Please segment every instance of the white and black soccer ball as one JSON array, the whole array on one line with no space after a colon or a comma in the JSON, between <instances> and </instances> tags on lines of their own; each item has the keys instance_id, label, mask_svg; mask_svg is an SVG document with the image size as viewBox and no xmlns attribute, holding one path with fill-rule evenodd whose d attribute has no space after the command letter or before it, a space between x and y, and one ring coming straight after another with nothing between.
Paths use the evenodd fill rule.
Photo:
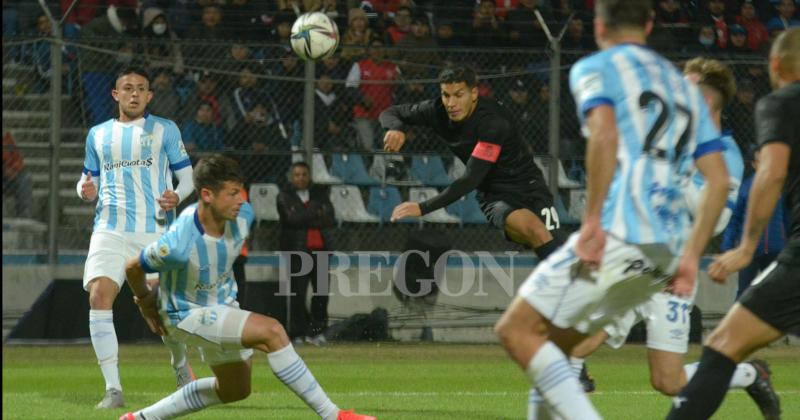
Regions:
<instances>
[{"instance_id":1,"label":"white and black soccer ball","mask_svg":"<svg viewBox=\"0 0 800 420\"><path fill-rule=\"evenodd\" d=\"M320 12L312 12L301 15L297 18L292 27L290 42L295 53L304 60L317 60L326 58L334 53L338 45L340 37L337 24L325 14Z\"/></svg>"}]
</instances>

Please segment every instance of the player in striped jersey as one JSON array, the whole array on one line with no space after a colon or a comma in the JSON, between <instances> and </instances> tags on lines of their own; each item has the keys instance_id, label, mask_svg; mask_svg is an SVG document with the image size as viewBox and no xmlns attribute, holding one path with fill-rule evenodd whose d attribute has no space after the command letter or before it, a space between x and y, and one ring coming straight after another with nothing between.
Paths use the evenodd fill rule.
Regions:
<instances>
[{"instance_id":1,"label":"player in striped jersey","mask_svg":"<svg viewBox=\"0 0 800 420\"><path fill-rule=\"evenodd\" d=\"M86 138L86 153L82 175L77 184L78 196L88 202L97 201L93 230L83 278L84 289L88 291L90 304L89 323L91 340L106 384L106 393L98 408L112 408L124 405L118 367L118 344L113 322L112 306L124 280L124 269L126 261L145 245L157 239L174 217L173 209L193 191L191 163L181 140L180 132L174 122L146 113L146 107L153 95L146 72L140 69L128 68L119 73L111 93L119 108L119 116L91 128ZM165 340L172 353L172 363L179 386L191 380L192 374L181 345ZM177 190L172 191L174 173L178 180Z\"/></svg>"},{"instance_id":2,"label":"player in striped jersey","mask_svg":"<svg viewBox=\"0 0 800 420\"><path fill-rule=\"evenodd\" d=\"M237 162L230 158L216 155L199 160L193 174L199 202L188 207L162 237L145 247L138 256L129 260L126 269L127 279L142 314L153 332L174 337L178 340L197 347L215 376L198 379L158 402L137 412L124 414L119 420L167 419L190 413L214 405L242 400L251 393L251 359L254 348L267 353L268 362L275 375L322 418L328 420L374 420L374 417L364 416L341 410L331 401L295 351L285 330L275 319L240 309L236 300L237 290L232 267L250 230L254 216L252 206L242 197L243 179ZM160 293L150 290L145 283L145 272L160 272Z\"/></svg>"},{"instance_id":3,"label":"player in striped jersey","mask_svg":"<svg viewBox=\"0 0 800 420\"><path fill-rule=\"evenodd\" d=\"M688 350L690 312L693 305L695 289L690 297L681 297L665 292L656 293L647 301L606 327L601 332L577 346L572 354L583 358L592 353L604 342L614 348L621 347L633 326L640 321L646 321L648 356L652 386L663 394L671 396L677 395L696 371L698 363L683 365L683 356ZM684 70L686 78L699 86L711 113L711 117L716 127L721 127L721 115L723 109L735 95L736 87L734 76L728 67L715 59L695 58L686 63ZM770 384L768 367L764 361L755 360L738 364L729 387L746 389L763 411L778 411L778 398ZM721 138L725 146L724 157L730 176L726 206L715 228L714 234L720 234L726 227L731 215L743 174L744 166L740 150L729 133L725 132ZM694 170L689 170L684 191L690 214L696 214L699 197L705 184L704 178Z\"/></svg>"},{"instance_id":4,"label":"player in striped jersey","mask_svg":"<svg viewBox=\"0 0 800 420\"><path fill-rule=\"evenodd\" d=\"M581 230L538 266L519 289L518 296L495 326L501 343L530 379L529 413L531 418L600 419L583 391L566 358L575 345L668 286L679 296L691 296L701 255L725 203L729 177L721 153L724 148L698 88L687 81L672 64L644 45L652 26L653 6L646 0L596 0L595 5L595 38L602 51L579 60L571 69L570 84L587 141L587 202ZM706 180L707 188L694 224L690 221L681 188L682 172L690 158Z\"/></svg>"}]
</instances>

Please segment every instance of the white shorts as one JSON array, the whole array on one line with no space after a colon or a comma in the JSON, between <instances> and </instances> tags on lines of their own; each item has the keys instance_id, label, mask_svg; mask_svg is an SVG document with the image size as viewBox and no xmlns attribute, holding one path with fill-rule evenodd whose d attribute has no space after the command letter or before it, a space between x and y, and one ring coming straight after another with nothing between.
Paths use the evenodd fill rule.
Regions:
<instances>
[{"instance_id":1,"label":"white shorts","mask_svg":"<svg viewBox=\"0 0 800 420\"><path fill-rule=\"evenodd\" d=\"M252 313L238 308L238 303L235 302L231 305L219 305L193 309L189 311L189 315L176 325L166 325L168 334L180 341L197 348L203 359L211 366L248 360L253 356L253 350L242 347L242 333L247 319ZM165 318L165 323L169 322Z\"/></svg>"},{"instance_id":2,"label":"white shorts","mask_svg":"<svg viewBox=\"0 0 800 420\"><path fill-rule=\"evenodd\" d=\"M624 344L631 329L635 324L642 320L646 321L647 337L647 347L651 349L683 354L688 351L688 346L690 327L690 316L694 299L694 294L690 297L684 298L665 292L655 293L647 302L631 310L611 324L603 328L610 335L605 343L614 348L619 348Z\"/></svg>"},{"instance_id":3,"label":"white shorts","mask_svg":"<svg viewBox=\"0 0 800 420\"><path fill-rule=\"evenodd\" d=\"M94 232L91 237L89 251L84 268L83 285L84 289L88 291L88 284L93 280L99 277L108 277L121 288L125 280L125 267L128 260L134 256L138 256L142 249L151 243L160 239L161 233L128 233L103 230ZM159 278L157 273L147 274L148 279Z\"/></svg>"},{"instance_id":4,"label":"white shorts","mask_svg":"<svg viewBox=\"0 0 800 420\"><path fill-rule=\"evenodd\" d=\"M575 232L564 245L537 266L519 289L518 294L542 315L559 328L572 328L584 334L593 334L606 325L613 322L633 308L645 302L651 295L664 289L678 261L665 244L650 244L638 245L630 244L608 235L602 263L597 271L590 273L573 252L579 235Z\"/></svg>"}]
</instances>

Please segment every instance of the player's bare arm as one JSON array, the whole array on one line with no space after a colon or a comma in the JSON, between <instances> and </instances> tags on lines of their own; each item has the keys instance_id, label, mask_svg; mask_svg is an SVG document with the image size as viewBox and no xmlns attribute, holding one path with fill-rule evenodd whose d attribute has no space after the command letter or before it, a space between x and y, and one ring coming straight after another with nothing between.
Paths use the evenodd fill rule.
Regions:
<instances>
[{"instance_id":1,"label":"player's bare arm","mask_svg":"<svg viewBox=\"0 0 800 420\"><path fill-rule=\"evenodd\" d=\"M762 146L759 158L759 166L755 176L747 206L747 212L744 230L739 246L715 258L708 271L713 281L723 282L733 273L738 271L750 264L761 236L771 217L784 185L786 178L792 149L786 143L778 142L772 142Z\"/></svg>"},{"instance_id":2,"label":"player's bare arm","mask_svg":"<svg viewBox=\"0 0 800 420\"><path fill-rule=\"evenodd\" d=\"M586 150L587 190L586 208L580 232L579 240L576 246L576 253L581 260L591 268L596 269L600 265L605 245L605 233L601 227L600 220L603 204L606 198L616 167L618 140L618 133L615 115L613 107L609 105L602 105L590 110L587 119L587 125L589 132L589 137Z\"/></svg>"},{"instance_id":3,"label":"player's bare arm","mask_svg":"<svg viewBox=\"0 0 800 420\"><path fill-rule=\"evenodd\" d=\"M706 181L706 185L698 208L702 210L697 212L691 233L687 241L677 269L670 288L673 293L679 296L690 296L694 288L699 261L712 234L718 218L724 207L728 193L729 177L722 153L714 152L702 156L694 162Z\"/></svg>"},{"instance_id":4,"label":"player's bare arm","mask_svg":"<svg viewBox=\"0 0 800 420\"><path fill-rule=\"evenodd\" d=\"M126 274L127 282L131 289L134 295L134 301L137 305L148 326L152 332L161 336L167 335L167 332L161 319L158 313L157 302L157 291L149 288L145 280L145 274L138 256L130 259L126 265Z\"/></svg>"}]
</instances>

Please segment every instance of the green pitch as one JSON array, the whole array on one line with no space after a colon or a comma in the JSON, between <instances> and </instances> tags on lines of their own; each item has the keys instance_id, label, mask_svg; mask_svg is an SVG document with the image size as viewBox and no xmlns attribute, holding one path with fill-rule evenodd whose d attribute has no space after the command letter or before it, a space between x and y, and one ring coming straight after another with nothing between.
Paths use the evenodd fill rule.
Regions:
<instances>
[{"instance_id":1,"label":"green pitch","mask_svg":"<svg viewBox=\"0 0 800 420\"><path fill-rule=\"evenodd\" d=\"M375 415L380 419L517 419L525 417L528 386L522 375L496 345L389 344L337 345L321 348L302 346L297 350L336 404L343 408L356 408L358 412ZM3 419L115 419L127 410L98 411L92 407L101 399L104 386L91 346L3 347ZM590 398L606 419L663 419L670 405L670 400L654 392L649 386L645 350L642 346L627 346L618 351L603 349L590 360L589 366L599 389ZM262 353L254 357L253 394L247 399L234 404L208 409L188 417L199 419L312 419L314 414L273 376ZM168 363L168 351L161 345L122 345L120 352L120 368L127 408L133 410L153 403L174 390L174 378ZM771 362L776 390L781 394L784 419L800 419L800 350L796 347L779 346L761 351L758 356ZM731 391L715 419L758 419L761 415L744 391ZM210 371L193 351L189 357L198 376L210 375ZM694 346L687 359L696 360L699 350Z\"/></svg>"}]
</instances>

